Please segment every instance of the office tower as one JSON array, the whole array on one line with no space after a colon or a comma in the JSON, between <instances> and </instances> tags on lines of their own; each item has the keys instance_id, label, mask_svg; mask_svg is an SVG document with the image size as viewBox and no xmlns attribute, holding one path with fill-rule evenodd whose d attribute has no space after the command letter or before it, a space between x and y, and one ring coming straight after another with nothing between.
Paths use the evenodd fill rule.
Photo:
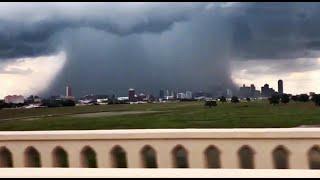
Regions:
<instances>
[{"instance_id":1,"label":"office tower","mask_svg":"<svg viewBox=\"0 0 320 180\"><path fill-rule=\"evenodd\" d=\"M186 91L185 96L186 99L192 99L192 92L190 91Z\"/></svg>"},{"instance_id":2,"label":"office tower","mask_svg":"<svg viewBox=\"0 0 320 180\"><path fill-rule=\"evenodd\" d=\"M262 87L261 88L261 96L264 97L271 97L275 92L276 91L272 88L269 88L269 86L270 85L266 84Z\"/></svg>"},{"instance_id":3,"label":"office tower","mask_svg":"<svg viewBox=\"0 0 320 180\"><path fill-rule=\"evenodd\" d=\"M283 81L282 80L278 80L278 92L279 94L283 94Z\"/></svg>"},{"instance_id":4,"label":"office tower","mask_svg":"<svg viewBox=\"0 0 320 180\"><path fill-rule=\"evenodd\" d=\"M233 96L232 91L231 89L227 89L226 92L226 96L229 98Z\"/></svg>"},{"instance_id":5,"label":"office tower","mask_svg":"<svg viewBox=\"0 0 320 180\"><path fill-rule=\"evenodd\" d=\"M268 90L269 92L269 86L270 85L266 84L262 87L261 88L261 96L264 97L269 97Z\"/></svg>"},{"instance_id":6,"label":"office tower","mask_svg":"<svg viewBox=\"0 0 320 180\"><path fill-rule=\"evenodd\" d=\"M240 91L239 89L240 93L240 97L247 98L245 97L250 97L250 95L251 87L244 86L246 85L244 83L242 87L240 87Z\"/></svg>"},{"instance_id":7,"label":"office tower","mask_svg":"<svg viewBox=\"0 0 320 180\"><path fill-rule=\"evenodd\" d=\"M66 97L72 97L72 90L70 86L68 84L66 87Z\"/></svg>"},{"instance_id":8,"label":"office tower","mask_svg":"<svg viewBox=\"0 0 320 180\"><path fill-rule=\"evenodd\" d=\"M250 89L250 97L254 97L255 95L256 89L254 85L255 84L251 84Z\"/></svg>"},{"instance_id":9,"label":"office tower","mask_svg":"<svg viewBox=\"0 0 320 180\"><path fill-rule=\"evenodd\" d=\"M136 101L135 100L135 90L131 88L128 90L128 97L130 102Z\"/></svg>"},{"instance_id":10,"label":"office tower","mask_svg":"<svg viewBox=\"0 0 320 180\"><path fill-rule=\"evenodd\" d=\"M164 90L161 89L159 94L159 98L164 99L165 95L165 94Z\"/></svg>"}]
</instances>

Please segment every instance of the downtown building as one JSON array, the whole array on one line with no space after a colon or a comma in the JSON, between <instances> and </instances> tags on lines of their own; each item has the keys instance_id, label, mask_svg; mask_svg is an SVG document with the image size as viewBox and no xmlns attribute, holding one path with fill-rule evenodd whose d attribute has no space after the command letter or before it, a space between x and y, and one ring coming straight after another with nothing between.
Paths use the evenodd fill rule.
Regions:
<instances>
[{"instance_id":1,"label":"downtown building","mask_svg":"<svg viewBox=\"0 0 320 180\"><path fill-rule=\"evenodd\" d=\"M20 95L9 95L4 98L4 102L8 104L23 104L25 101L24 96Z\"/></svg>"},{"instance_id":2,"label":"downtown building","mask_svg":"<svg viewBox=\"0 0 320 180\"><path fill-rule=\"evenodd\" d=\"M66 88L66 93L64 99L71 100L75 100L75 97L73 96L72 89L70 85L67 85Z\"/></svg>"},{"instance_id":3,"label":"downtown building","mask_svg":"<svg viewBox=\"0 0 320 180\"><path fill-rule=\"evenodd\" d=\"M283 81L282 80L278 80L278 92L279 94L283 94L284 93L283 90Z\"/></svg>"},{"instance_id":4,"label":"downtown building","mask_svg":"<svg viewBox=\"0 0 320 180\"><path fill-rule=\"evenodd\" d=\"M270 88L268 84L266 84L262 87L261 88L261 96L264 97L270 97L274 94L275 94L276 91L272 88Z\"/></svg>"},{"instance_id":5,"label":"downtown building","mask_svg":"<svg viewBox=\"0 0 320 180\"><path fill-rule=\"evenodd\" d=\"M242 87L240 87L239 92L240 97L243 98L256 98L260 96L260 91L255 88L254 84L249 85L251 86L246 86L244 83Z\"/></svg>"},{"instance_id":6,"label":"downtown building","mask_svg":"<svg viewBox=\"0 0 320 180\"><path fill-rule=\"evenodd\" d=\"M128 90L128 98L130 102L135 102L136 100L136 98L135 89L131 88Z\"/></svg>"}]
</instances>

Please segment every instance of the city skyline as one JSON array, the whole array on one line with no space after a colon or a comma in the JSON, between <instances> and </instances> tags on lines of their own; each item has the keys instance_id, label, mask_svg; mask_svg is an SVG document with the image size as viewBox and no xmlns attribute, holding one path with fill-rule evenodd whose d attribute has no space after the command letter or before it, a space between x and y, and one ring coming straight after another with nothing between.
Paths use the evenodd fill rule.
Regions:
<instances>
[{"instance_id":1,"label":"city skyline","mask_svg":"<svg viewBox=\"0 0 320 180\"><path fill-rule=\"evenodd\" d=\"M235 95L242 96L241 88L249 88L253 86L253 87L258 93L262 93L262 87L264 87L268 85L267 89L268 88L270 87L272 91L281 93L279 90L280 87L282 91L282 93L289 94L302 94L316 93L318 92L314 91L295 93L291 93L290 91L286 92L286 84L284 87L284 81L281 79L279 79L275 82L270 82L260 83L263 84L262 86L252 83L243 83L240 87L239 85L238 89L233 92L231 91L231 93L235 93ZM186 94L195 92L199 92L210 93L210 92L203 91L200 89L193 91L191 91L187 89L182 89L178 90L177 88L162 88L157 91L152 92L140 89L138 93L145 93L149 95L156 95L161 98L163 96L172 96L172 93L175 93L175 96L179 95L186 96ZM60 96L73 97L74 92L73 91L72 86L69 82L64 88L66 88L60 92L65 92L63 93L59 93L47 95L47 97L54 96ZM124 96L128 93L122 92L118 92L114 89L111 94L110 92L112 91L94 93L94 92L83 94L78 95L80 94L75 93L77 97L82 97L88 95L106 94L111 95ZM39 95L35 92L31 92L30 94L24 95L26 94L16 93L9 93L2 97L9 96L22 96L20 95L27 97L37 95ZM218 92L218 94L214 94L215 97L221 96L221 92L223 94L227 94L230 89L227 88L223 90ZM132 91L131 95L131 99L135 94L137 89L133 88L128 88L125 92ZM279 81L281 81L282 85L282 87L279 86ZM130 99L130 94L128 96ZM250 86L246 86L246 85L250 85ZM2 98L0 95L0 99ZM40 94L41 97L42 95ZM261 90L260 89L261 86Z\"/></svg>"},{"instance_id":2,"label":"city skyline","mask_svg":"<svg viewBox=\"0 0 320 180\"><path fill-rule=\"evenodd\" d=\"M246 98L251 97L249 98L270 97L276 93L281 94L298 95L300 94L294 94L288 93L284 91L284 82L281 78L277 82L277 87L270 86L268 82L264 84L261 88L255 86L255 84L251 84L248 86L245 84L241 85L238 90L233 92L229 89L225 89L224 91L220 91L219 94L212 94L207 92L201 91L180 90L174 89L159 89L158 95L153 92L143 91L139 90L137 91L133 88L129 88L127 91L127 96L124 96L124 94L118 93L113 93L109 94L105 93L94 93L82 95L77 97L73 95L72 85L68 84L65 87L65 94L52 94L48 97L62 97L68 99L83 98L89 96L96 96L113 97L111 96L120 97L127 97L129 101L134 101L140 98L145 98L149 96L155 97L161 99L168 99L169 97L173 98L182 99L191 99L195 97L201 97L199 96L194 96L193 93L199 94L211 94L210 97L220 98L222 96L232 97L233 96L238 96L241 98ZM21 94L17 95L9 94L3 99L14 97L21 96ZM313 91L306 93L299 93L302 94L317 94ZM32 94L27 97L39 96L36 94Z\"/></svg>"}]
</instances>

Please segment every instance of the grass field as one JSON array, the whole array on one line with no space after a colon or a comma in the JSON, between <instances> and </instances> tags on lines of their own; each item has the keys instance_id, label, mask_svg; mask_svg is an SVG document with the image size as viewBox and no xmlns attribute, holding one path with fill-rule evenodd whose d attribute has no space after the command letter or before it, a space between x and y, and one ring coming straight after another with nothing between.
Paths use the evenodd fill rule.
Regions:
<instances>
[{"instance_id":1,"label":"grass field","mask_svg":"<svg viewBox=\"0 0 320 180\"><path fill-rule=\"evenodd\" d=\"M62 130L117 129L132 129L155 128L254 128L267 128L290 127L296 127L300 125L316 125L320 124L320 108L311 103L292 102L286 105L282 104L273 106L264 101L255 101L250 103L245 102L237 104L225 103L219 103L217 107L211 108L204 107L204 102L191 102L169 103L156 104L114 105L86 106L55 108L29 109L6 109L0 110L0 131L25 130Z\"/></svg>"}]
</instances>

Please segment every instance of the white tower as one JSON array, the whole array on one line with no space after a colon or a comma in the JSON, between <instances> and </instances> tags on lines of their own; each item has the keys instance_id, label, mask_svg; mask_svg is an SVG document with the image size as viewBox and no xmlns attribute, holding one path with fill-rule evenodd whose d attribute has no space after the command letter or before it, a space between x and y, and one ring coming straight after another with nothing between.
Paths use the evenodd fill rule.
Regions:
<instances>
[{"instance_id":1,"label":"white tower","mask_svg":"<svg viewBox=\"0 0 320 180\"><path fill-rule=\"evenodd\" d=\"M72 90L70 86L68 84L66 87L66 97L71 97L72 95Z\"/></svg>"}]
</instances>

